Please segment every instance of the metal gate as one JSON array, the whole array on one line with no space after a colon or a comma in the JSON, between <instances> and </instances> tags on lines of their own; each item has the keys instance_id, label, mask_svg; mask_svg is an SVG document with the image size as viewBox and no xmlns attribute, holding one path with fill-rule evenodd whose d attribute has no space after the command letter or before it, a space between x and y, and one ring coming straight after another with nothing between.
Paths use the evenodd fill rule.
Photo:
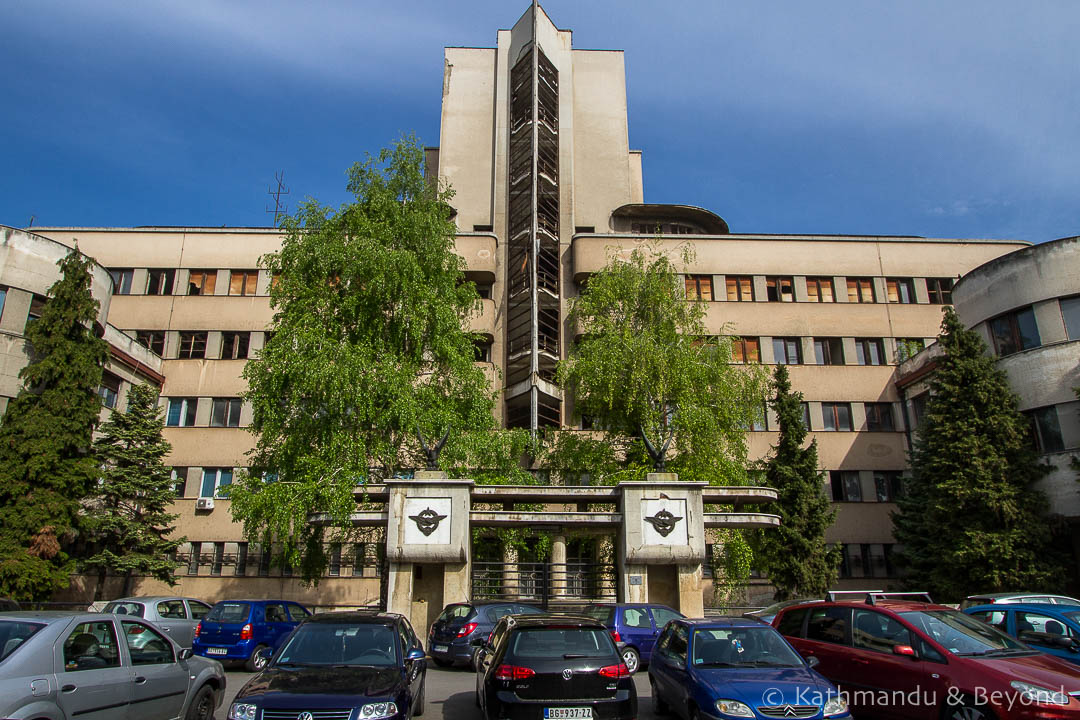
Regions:
<instances>
[{"instance_id":1,"label":"metal gate","mask_svg":"<svg viewBox=\"0 0 1080 720\"><path fill-rule=\"evenodd\" d=\"M618 575L615 565L594 563L490 562L472 562L472 597L473 601L486 600L518 601L548 609L559 608L572 609L596 602L615 602L618 596Z\"/></svg>"}]
</instances>

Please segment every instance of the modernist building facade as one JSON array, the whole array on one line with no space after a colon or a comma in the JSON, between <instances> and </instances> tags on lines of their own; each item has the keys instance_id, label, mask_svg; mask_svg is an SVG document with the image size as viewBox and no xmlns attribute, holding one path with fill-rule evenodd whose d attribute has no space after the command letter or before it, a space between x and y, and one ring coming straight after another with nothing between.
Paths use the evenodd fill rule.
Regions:
<instances>
[{"instance_id":1,"label":"modernist building facade","mask_svg":"<svg viewBox=\"0 0 1080 720\"><path fill-rule=\"evenodd\" d=\"M568 320L567 303L609 258L648 243L678 257L678 249L691 242L696 258L682 269L688 298L706 301L709 332L737 337L735 361L790 364L792 385L806 397L806 419L818 442L826 488L840 511L829 539L844 546L846 584L886 586L894 579L890 514L903 487L909 426L894 380L898 363L934 339L944 306L977 283L956 279L1011 252L1030 250L1026 242L909 237L734 234L720 216L698 207L646 204L640 152L629 147L623 52L573 49L570 31L560 29L535 5L510 29L499 31L495 48L446 48L440 144L427 150L428 170L454 187L458 250L484 299L471 328L486 339L477 352L502 392L497 414L504 427L580 429L571 402L554 383L554 369L577 333ZM83 250L111 272L113 286L106 320L160 358L162 398L177 485L178 531L191 541L178 575L183 593L214 599L239 592L280 594L316 604L364 604L378 595L377 545L336 549L329 577L315 590L301 588L288 571L269 567L260 549L246 544L220 493L247 461L250 409L240 399L244 363L260 351L272 316L268 296L271 277L258 267L259 257L280 247L281 235L274 228L35 228L36 235ZM769 415L751 434L751 455L762 458L775 440L776 418Z\"/></svg>"}]
</instances>

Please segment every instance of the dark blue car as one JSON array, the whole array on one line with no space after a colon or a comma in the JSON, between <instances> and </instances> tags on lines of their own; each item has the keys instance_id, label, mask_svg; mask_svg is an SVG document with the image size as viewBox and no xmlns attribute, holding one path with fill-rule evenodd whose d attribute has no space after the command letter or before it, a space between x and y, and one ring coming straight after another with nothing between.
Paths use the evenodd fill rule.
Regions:
<instances>
[{"instance_id":1,"label":"dark blue car","mask_svg":"<svg viewBox=\"0 0 1080 720\"><path fill-rule=\"evenodd\" d=\"M509 614L540 614L545 611L533 606L514 602L495 601L491 602L457 603L447 605L431 627L429 633L428 653L437 664L444 667L452 665L465 665L472 666L476 648L471 642L476 638L487 638L499 619Z\"/></svg>"},{"instance_id":2,"label":"dark blue car","mask_svg":"<svg viewBox=\"0 0 1080 720\"><path fill-rule=\"evenodd\" d=\"M248 599L221 601L214 605L196 627L192 647L194 654L216 659L224 662L243 662L248 670L254 672L264 669L268 658L260 651L265 649L276 650L292 630L302 621L311 615L307 609L295 602L281 600L263 600Z\"/></svg>"},{"instance_id":3,"label":"dark blue car","mask_svg":"<svg viewBox=\"0 0 1080 720\"><path fill-rule=\"evenodd\" d=\"M964 612L977 618L1022 641L1031 647L1073 663L1080 665L1080 606L1074 605L1022 603L1011 604L996 603L991 605L982 605L966 608Z\"/></svg>"},{"instance_id":4,"label":"dark blue car","mask_svg":"<svg viewBox=\"0 0 1080 720\"><path fill-rule=\"evenodd\" d=\"M667 624L657 641L648 673L656 711L694 720L713 718L801 718L808 720L851 717L846 703L835 686L814 670L775 629L757 620L732 617L696 620L679 619Z\"/></svg>"},{"instance_id":5,"label":"dark blue car","mask_svg":"<svg viewBox=\"0 0 1080 720\"><path fill-rule=\"evenodd\" d=\"M684 617L681 613L667 606L653 603L602 603L588 606L583 613L589 616L598 619L608 627L616 643L624 643L620 646L623 660L630 672L634 673L641 667L649 664L654 643L663 627L671 620Z\"/></svg>"}]
</instances>

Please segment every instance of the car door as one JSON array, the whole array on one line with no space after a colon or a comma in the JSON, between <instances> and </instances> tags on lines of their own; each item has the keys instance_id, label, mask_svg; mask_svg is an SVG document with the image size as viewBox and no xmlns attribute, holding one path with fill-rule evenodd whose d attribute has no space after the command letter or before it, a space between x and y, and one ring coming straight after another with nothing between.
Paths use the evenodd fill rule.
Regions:
<instances>
[{"instance_id":1,"label":"car door","mask_svg":"<svg viewBox=\"0 0 1080 720\"><path fill-rule=\"evenodd\" d=\"M868 608L856 608L853 613L851 658L853 678L859 683L852 688L870 690L866 697L882 700L866 706L871 713L882 716L915 720L929 719L935 716L938 709L920 701L918 690L922 687L925 669L915 652L912 633L900 622L887 614Z\"/></svg>"},{"instance_id":2,"label":"car door","mask_svg":"<svg viewBox=\"0 0 1080 720\"><path fill-rule=\"evenodd\" d=\"M110 620L90 620L76 623L54 646L54 660L58 688L57 703L68 718L77 717L81 720L113 720L126 716L132 695L133 676L131 667L123 664L114 623Z\"/></svg>"},{"instance_id":3,"label":"car door","mask_svg":"<svg viewBox=\"0 0 1080 720\"><path fill-rule=\"evenodd\" d=\"M788 638L806 660L816 657L820 663L815 669L835 684L850 685L849 680L858 680L853 675L849 659L851 614L851 607L837 606L816 606L809 609L809 615L806 621L805 634L803 638Z\"/></svg>"},{"instance_id":4,"label":"car door","mask_svg":"<svg viewBox=\"0 0 1080 720\"><path fill-rule=\"evenodd\" d=\"M146 624L131 620L121 620L121 635L125 640L126 650L133 680L131 702L127 717L131 720L169 720L180 717L189 684L188 670L177 662L176 647L165 636Z\"/></svg>"},{"instance_id":5,"label":"car door","mask_svg":"<svg viewBox=\"0 0 1080 720\"><path fill-rule=\"evenodd\" d=\"M647 663L650 661L651 655L657 639L660 633L670 620L685 617L681 614L665 606L650 606L649 610L652 616L654 629L653 632L653 641L647 647L643 648L642 659Z\"/></svg>"},{"instance_id":6,"label":"car door","mask_svg":"<svg viewBox=\"0 0 1080 720\"><path fill-rule=\"evenodd\" d=\"M401 618L396 627L399 639L400 653L409 683L411 696L414 702L419 695L423 678L420 661L410 661L405 659L409 651L418 645L410 626L405 619Z\"/></svg>"},{"instance_id":7,"label":"car door","mask_svg":"<svg viewBox=\"0 0 1080 720\"><path fill-rule=\"evenodd\" d=\"M290 620L285 608L285 604L280 602L269 602L264 605L262 614L263 626L263 634L256 633L255 637L259 644L264 644L276 651L285 637L294 625Z\"/></svg>"},{"instance_id":8,"label":"car door","mask_svg":"<svg viewBox=\"0 0 1080 720\"><path fill-rule=\"evenodd\" d=\"M663 700L671 707L680 711L686 708L689 691L689 678L687 669L688 631L684 625L674 624L665 629L663 642L658 644L658 651L654 663L663 666L656 669L660 672L654 673ZM650 673L654 672L652 664L650 666Z\"/></svg>"},{"instance_id":9,"label":"car door","mask_svg":"<svg viewBox=\"0 0 1080 720\"><path fill-rule=\"evenodd\" d=\"M182 599L178 598L158 601L154 605L157 619L153 621L155 625L175 640L179 644L186 647L190 647L193 630L193 624L188 615L187 609Z\"/></svg>"},{"instance_id":10,"label":"car door","mask_svg":"<svg viewBox=\"0 0 1080 720\"><path fill-rule=\"evenodd\" d=\"M655 640L655 627L646 606L619 607L619 620L618 625L621 641L637 649L639 656L643 659L650 653Z\"/></svg>"},{"instance_id":11,"label":"car door","mask_svg":"<svg viewBox=\"0 0 1080 720\"><path fill-rule=\"evenodd\" d=\"M1080 654L1077 650L1080 637L1065 621L1044 613L1022 610L1017 610L1013 612L1016 631L1015 636L1034 648L1073 663L1080 663ZM1072 646L1064 646L1062 637L1072 640ZM1020 634L1025 631L1029 634L1020 639Z\"/></svg>"},{"instance_id":12,"label":"car door","mask_svg":"<svg viewBox=\"0 0 1080 720\"><path fill-rule=\"evenodd\" d=\"M191 648L194 637L194 629L205 616L209 613L211 606L205 603L196 600L186 599L185 602L188 610L189 624L189 629L186 635L186 639L182 641L174 635L173 639L184 648Z\"/></svg>"}]
</instances>

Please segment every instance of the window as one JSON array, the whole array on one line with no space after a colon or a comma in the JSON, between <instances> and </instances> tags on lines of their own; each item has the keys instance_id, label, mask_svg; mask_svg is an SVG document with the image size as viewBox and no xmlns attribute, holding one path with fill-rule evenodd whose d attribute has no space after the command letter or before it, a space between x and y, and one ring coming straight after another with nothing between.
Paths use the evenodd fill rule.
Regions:
<instances>
[{"instance_id":1,"label":"window","mask_svg":"<svg viewBox=\"0 0 1080 720\"><path fill-rule=\"evenodd\" d=\"M752 419L748 430L763 432L767 430L767 412L766 407L763 403L757 410Z\"/></svg>"},{"instance_id":2,"label":"window","mask_svg":"<svg viewBox=\"0 0 1080 720\"><path fill-rule=\"evenodd\" d=\"M753 280L751 276L732 276L726 276L726 283L727 297L728 301L753 301Z\"/></svg>"},{"instance_id":3,"label":"window","mask_svg":"<svg viewBox=\"0 0 1080 720\"><path fill-rule=\"evenodd\" d=\"M622 610L623 616L623 624L627 627L652 629L652 623L650 619L646 608L642 607L638 608L626 608Z\"/></svg>"},{"instance_id":4,"label":"window","mask_svg":"<svg viewBox=\"0 0 1080 720\"><path fill-rule=\"evenodd\" d=\"M808 299L809 302L815 302L830 303L835 302L833 291L833 282L832 278L822 277L809 277L806 279Z\"/></svg>"},{"instance_id":5,"label":"window","mask_svg":"<svg viewBox=\"0 0 1080 720\"><path fill-rule=\"evenodd\" d=\"M855 343L856 348L857 364L862 365L881 365L885 364L885 358L883 344L880 339L856 338Z\"/></svg>"},{"instance_id":6,"label":"window","mask_svg":"<svg viewBox=\"0 0 1080 720\"><path fill-rule=\"evenodd\" d=\"M187 573L190 575L197 575L200 561L201 547L201 542L191 542L191 552L189 560Z\"/></svg>"},{"instance_id":7,"label":"window","mask_svg":"<svg viewBox=\"0 0 1080 720\"><path fill-rule=\"evenodd\" d=\"M1080 639L1080 635L1073 630L1060 620L1053 617L1040 613L1016 610L1015 620L1017 633L1025 632L1034 632L1071 638L1075 641Z\"/></svg>"},{"instance_id":8,"label":"window","mask_svg":"<svg viewBox=\"0 0 1080 720\"><path fill-rule=\"evenodd\" d=\"M175 269L150 269L148 272L148 283L146 295L172 295L174 283L175 273Z\"/></svg>"},{"instance_id":9,"label":"window","mask_svg":"<svg viewBox=\"0 0 1080 720\"><path fill-rule=\"evenodd\" d=\"M773 338L774 363L778 364L793 365L802 364L801 347L801 342L799 338L795 337L793 338Z\"/></svg>"},{"instance_id":10,"label":"window","mask_svg":"<svg viewBox=\"0 0 1080 720\"><path fill-rule=\"evenodd\" d=\"M890 278L886 278L886 294L889 303L911 304L915 302L915 298L912 279Z\"/></svg>"},{"instance_id":11,"label":"window","mask_svg":"<svg viewBox=\"0 0 1080 720\"><path fill-rule=\"evenodd\" d=\"M712 275L685 275L685 283L686 299L693 301L713 301L712 280Z\"/></svg>"},{"instance_id":12,"label":"window","mask_svg":"<svg viewBox=\"0 0 1080 720\"><path fill-rule=\"evenodd\" d=\"M1036 450L1043 453L1060 451L1064 449L1064 444L1061 432L1058 414L1056 406L1048 406L1026 412L1031 421L1033 441Z\"/></svg>"},{"instance_id":13,"label":"window","mask_svg":"<svg viewBox=\"0 0 1080 720\"><path fill-rule=\"evenodd\" d=\"M166 419L166 425L172 427L189 427L195 425L198 398L192 397L187 397L179 398L175 397L169 399L169 404Z\"/></svg>"},{"instance_id":14,"label":"window","mask_svg":"<svg viewBox=\"0 0 1080 720\"><path fill-rule=\"evenodd\" d=\"M823 608L813 608L807 621L806 636L807 640L837 644L848 644L847 633L850 624L851 608L838 606Z\"/></svg>"},{"instance_id":15,"label":"window","mask_svg":"<svg viewBox=\"0 0 1080 720\"><path fill-rule=\"evenodd\" d=\"M213 560L210 574L214 576L219 576L221 575L224 562L224 542L214 542L214 549Z\"/></svg>"},{"instance_id":16,"label":"window","mask_svg":"<svg viewBox=\"0 0 1080 720\"><path fill-rule=\"evenodd\" d=\"M895 430L892 408L892 403L864 403L866 418L867 430L873 432L887 432Z\"/></svg>"},{"instance_id":17,"label":"window","mask_svg":"<svg viewBox=\"0 0 1080 720\"><path fill-rule=\"evenodd\" d=\"M911 402L912 408L912 412L914 419L914 425L917 427L926 413L926 409L930 393L926 392L912 398Z\"/></svg>"},{"instance_id":18,"label":"window","mask_svg":"<svg viewBox=\"0 0 1080 720\"><path fill-rule=\"evenodd\" d=\"M222 497L226 495L229 487L231 485L233 473L231 468L204 468L202 484L200 492L200 497Z\"/></svg>"},{"instance_id":19,"label":"window","mask_svg":"<svg viewBox=\"0 0 1080 720\"><path fill-rule=\"evenodd\" d=\"M926 281L929 302L932 304L952 304L951 292L955 281L951 278L927 278Z\"/></svg>"},{"instance_id":20,"label":"window","mask_svg":"<svg viewBox=\"0 0 1080 720\"><path fill-rule=\"evenodd\" d=\"M1074 297L1062 299L1059 304L1065 326L1068 339L1072 340L1076 340L1080 339L1080 296L1074 296ZM2 312L3 299L2 294L2 289L0 289L0 312Z\"/></svg>"},{"instance_id":21,"label":"window","mask_svg":"<svg viewBox=\"0 0 1080 720\"><path fill-rule=\"evenodd\" d=\"M830 482L832 490L832 500L838 502L862 502L862 497L860 475L858 471L830 471Z\"/></svg>"},{"instance_id":22,"label":"window","mask_svg":"<svg viewBox=\"0 0 1080 720\"><path fill-rule=\"evenodd\" d=\"M237 544L237 552L236 561L234 567L234 575L239 576L243 576L246 574L246 570L248 551L248 542L241 542Z\"/></svg>"},{"instance_id":23,"label":"window","mask_svg":"<svg viewBox=\"0 0 1080 720\"><path fill-rule=\"evenodd\" d=\"M852 431L850 404L848 403L822 403L824 430L829 431Z\"/></svg>"},{"instance_id":24,"label":"window","mask_svg":"<svg viewBox=\"0 0 1080 720\"><path fill-rule=\"evenodd\" d=\"M654 605L651 609L655 626L658 629L665 627L669 621L682 617L684 617L680 614L662 607L655 607Z\"/></svg>"},{"instance_id":25,"label":"window","mask_svg":"<svg viewBox=\"0 0 1080 720\"><path fill-rule=\"evenodd\" d=\"M8 288L0 285L0 317L2 317L3 309L5 305L6 301L6 295Z\"/></svg>"},{"instance_id":26,"label":"window","mask_svg":"<svg viewBox=\"0 0 1080 720\"><path fill-rule=\"evenodd\" d=\"M258 276L258 270L242 271L234 270L230 272L230 280L229 295L234 296L246 296L255 295Z\"/></svg>"},{"instance_id":27,"label":"window","mask_svg":"<svg viewBox=\"0 0 1080 720\"><path fill-rule=\"evenodd\" d=\"M111 620L79 623L63 643L64 671L69 672L100 669L120 666L120 656L113 624ZM87 680L92 686L93 680Z\"/></svg>"},{"instance_id":28,"label":"window","mask_svg":"<svg viewBox=\"0 0 1080 720\"><path fill-rule=\"evenodd\" d=\"M491 354L492 344L490 341L482 340L476 340L474 343L474 360L477 362L491 362Z\"/></svg>"},{"instance_id":29,"label":"window","mask_svg":"<svg viewBox=\"0 0 1080 720\"><path fill-rule=\"evenodd\" d=\"M989 321L989 329L994 343L995 351L999 356L1004 357L1025 350L1039 346L1041 341L1033 310L1030 306L1000 316Z\"/></svg>"},{"instance_id":30,"label":"window","mask_svg":"<svg viewBox=\"0 0 1080 720\"><path fill-rule=\"evenodd\" d=\"M250 337L250 332L222 332L222 342L221 359L246 359L248 356Z\"/></svg>"},{"instance_id":31,"label":"window","mask_svg":"<svg viewBox=\"0 0 1080 720\"><path fill-rule=\"evenodd\" d=\"M165 331L145 330L138 330L136 333L136 342L142 345L158 355L163 357L165 349Z\"/></svg>"},{"instance_id":32,"label":"window","mask_svg":"<svg viewBox=\"0 0 1080 720\"><path fill-rule=\"evenodd\" d=\"M242 402L241 398L213 398L210 427L239 427Z\"/></svg>"},{"instance_id":33,"label":"window","mask_svg":"<svg viewBox=\"0 0 1080 720\"><path fill-rule=\"evenodd\" d=\"M200 359L205 357L205 353L208 334L206 331L196 332L182 331L179 335L179 347L178 358L183 359Z\"/></svg>"},{"instance_id":34,"label":"window","mask_svg":"<svg viewBox=\"0 0 1080 720\"><path fill-rule=\"evenodd\" d=\"M896 344L897 362L903 362L921 352L925 347L925 341L921 338L896 338Z\"/></svg>"},{"instance_id":35,"label":"window","mask_svg":"<svg viewBox=\"0 0 1080 720\"><path fill-rule=\"evenodd\" d=\"M811 428L809 403L805 402L800 403L801 409L801 418L804 427L808 432ZM763 482L758 484L764 484Z\"/></svg>"},{"instance_id":36,"label":"window","mask_svg":"<svg viewBox=\"0 0 1080 720\"><path fill-rule=\"evenodd\" d=\"M173 467L171 470L171 486L176 497L185 497L188 467Z\"/></svg>"},{"instance_id":37,"label":"window","mask_svg":"<svg viewBox=\"0 0 1080 720\"><path fill-rule=\"evenodd\" d=\"M793 278L789 277L766 277L767 298L769 302L794 302L793 282Z\"/></svg>"},{"instance_id":38,"label":"window","mask_svg":"<svg viewBox=\"0 0 1080 720\"><path fill-rule=\"evenodd\" d=\"M330 548L328 572L330 576L336 577L341 575L341 563L342 547L340 543L333 543Z\"/></svg>"},{"instance_id":39,"label":"window","mask_svg":"<svg viewBox=\"0 0 1080 720\"><path fill-rule=\"evenodd\" d=\"M478 283L475 285L478 296L484 299L491 299L493 291L493 283Z\"/></svg>"},{"instance_id":40,"label":"window","mask_svg":"<svg viewBox=\"0 0 1080 720\"><path fill-rule=\"evenodd\" d=\"M272 558L272 547L267 544L262 544L260 547L260 551L258 575L263 577L268 576L270 571Z\"/></svg>"},{"instance_id":41,"label":"window","mask_svg":"<svg viewBox=\"0 0 1080 720\"><path fill-rule=\"evenodd\" d=\"M814 343L815 357L817 365L844 365L844 359L843 342L841 338L815 338Z\"/></svg>"},{"instance_id":42,"label":"window","mask_svg":"<svg viewBox=\"0 0 1080 720\"><path fill-rule=\"evenodd\" d=\"M208 614L211 608L209 605L189 598L187 601L192 619L200 620Z\"/></svg>"},{"instance_id":43,"label":"window","mask_svg":"<svg viewBox=\"0 0 1080 720\"><path fill-rule=\"evenodd\" d=\"M109 272L113 282L113 295L127 295L131 293L131 289L133 278L133 269L110 269Z\"/></svg>"},{"instance_id":44,"label":"window","mask_svg":"<svg viewBox=\"0 0 1080 720\"><path fill-rule=\"evenodd\" d=\"M216 286L217 270L191 270L189 273L188 295L214 295Z\"/></svg>"},{"instance_id":45,"label":"window","mask_svg":"<svg viewBox=\"0 0 1080 720\"><path fill-rule=\"evenodd\" d=\"M45 296L34 294L32 298L28 312L27 323L29 323L41 317L45 306L48 300L49 299Z\"/></svg>"},{"instance_id":46,"label":"window","mask_svg":"<svg viewBox=\"0 0 1080 720\"><path fill-rule=\"evenodd\" d=\"M106 407L112 409L116 408L121 383L121 379L112 373L105 371L102 376L102 382L98 389L98 393L102 400L102 404Z\"/></svg>"},{"instance_id":47,"label":"window","mask_svg":"<svg viewBox=\"0 0 1080 720\"><path fill-rule=\"evenodd\" d=\"M902 496L902 474L898 471L874 471L874 477L876 496L878 502L895 502Z\"/></svg>"},{"instance_id":48,"label":"window","mask_svg":"<svg viewBox=\"0 0 1080 720\"><path fill-rule=\"evenodd\" d=\"M896 620L881 613L860 608L854 611L853 633L854 647L892 655L894 646L899 645L910 646L911 640L909 631Z\"/></svg>"},{"instance_id":49,"label":"window","mask_svg":"<svg viewBox=\"0 0 1080 720\"><path fill-rule=\"evenodd\" d=\"M782 615L776 629L783 635L791 637L802 637L802 632L803 622L809 610L805 608L789 610Z\"/></svg>"},{"instance_id":50,"label":"window","mask_svg":"<svg viewBox=\"0 0 1080 720\"><path fill-rule=\"evenodd\" d=\"M873 283L871 278L847 278L848 298L849 303L871 303L875 302L873 287Z\"/></svg>"},{"instance_id":51,"label":"window","mask_svg":"<svg viewBox=\"0 0 1080 720\"><path fill-rule=\"evenodd\" d=\"M739 363L760 363L760 346L758 338L734 338L732 349L733 361Z\"/></svg>"},{"instance_id":52,"label":"window","mask_svg":"<svg viewBox=\"0 0 1080 720\"><path fill-rule=\"evenodd\" d=\"M868 552L863 552L868 546L860 544L847 544L843 546L843 564L847 572L847 577L866 577L870 575L869 569L870 567Z\"/></svg>"}]
</instances>

